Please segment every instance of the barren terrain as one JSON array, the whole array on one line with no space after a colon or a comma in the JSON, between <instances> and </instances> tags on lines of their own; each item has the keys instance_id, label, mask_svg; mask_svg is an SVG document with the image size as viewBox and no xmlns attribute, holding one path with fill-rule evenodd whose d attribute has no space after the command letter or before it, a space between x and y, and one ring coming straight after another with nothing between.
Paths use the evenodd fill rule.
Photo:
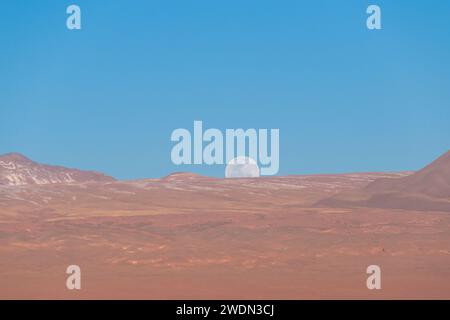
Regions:
<instances>
[{"instance_id":1,"label":"barren terrain","mask_svg":"<svg viewBox=\"0 0 450 320\"><path fill-rule=\"evenodd\" d=\"M412 176L412 172L396 173L366 173L335 175L297 176L245 179L213 179L186 173L174 174L162 179L147 179L135 181L115 181L102 177L102 181L86 181L66 183L0 185L0 298L57 299L280 299L343 299L426 298L450 299L450 213L446 211L351 206L323 205L321 200L363 189L377 179L401 179ZM80 265L82 274L82 290L66 290L66 267L73 264ZM366 286L366 267L373 264L380 265L382 272L382 290L368 290Z\"/></svg>"}]
</instances>

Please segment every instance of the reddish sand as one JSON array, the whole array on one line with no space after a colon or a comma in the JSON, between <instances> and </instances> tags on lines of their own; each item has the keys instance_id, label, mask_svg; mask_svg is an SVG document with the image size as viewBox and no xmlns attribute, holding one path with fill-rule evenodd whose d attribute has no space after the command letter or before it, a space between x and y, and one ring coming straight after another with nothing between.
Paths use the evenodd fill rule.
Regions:
<instances>
[{"instance_id":1,"label":"reddish sand","mask_svg":"<svg viewBox=\"0 0 450 320\"><path fill-rule=\"evenodd\" d=\"M317 202L340 193L363 188L378 177L392 178L411 174L367 174L277 177L260 179L221 180L204 178L189 174L176 174L161 180L13 186L0 186L0 298L63 299L211 299L220 298L243 299L304 299L336 298L377 299L394 298L417 299L450 299L450 216L449 212L404 210L400 209L316 207ZM82 290L66 290L66 267L72 264L80 265L82 273ZM366 286L366 267L373 264L380 265L382 273L382 290L368 290Z\"/></svg>"}]
</instances>

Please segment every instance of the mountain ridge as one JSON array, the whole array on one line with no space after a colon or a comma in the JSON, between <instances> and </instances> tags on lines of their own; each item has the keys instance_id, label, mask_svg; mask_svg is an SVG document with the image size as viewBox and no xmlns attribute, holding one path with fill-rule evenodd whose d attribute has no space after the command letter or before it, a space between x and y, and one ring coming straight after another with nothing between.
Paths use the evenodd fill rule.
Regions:
<instances>
[{"instance_id":1,"label":"mountain ridge","mask_svg":"<svg viewBox=\"0 0 450 320\"><path fill-rule=\"evenodd\" d=\"M342 193L318 201L315 206L344 207L363 207L382 208L403 209L423 211L450 211L450 150L442 155L425 167L408 176L392 178L380 178L370 183L363 188Z\"/></svg>"},{"instance_id":2,"label":"mountain ridge","mask_svg":"<svg viewBox=\"0 0 450 320\"><path fill-rule=\"evenodd\" d=\"M68 168L62 166L43 164L35 162L22 154L15 152L0 155L0 185L8 185L12 186L25 185L40 185L64 183L105 182L117 181L112 177L95 171L91 171Z\"/></svg>"}]
</instances>

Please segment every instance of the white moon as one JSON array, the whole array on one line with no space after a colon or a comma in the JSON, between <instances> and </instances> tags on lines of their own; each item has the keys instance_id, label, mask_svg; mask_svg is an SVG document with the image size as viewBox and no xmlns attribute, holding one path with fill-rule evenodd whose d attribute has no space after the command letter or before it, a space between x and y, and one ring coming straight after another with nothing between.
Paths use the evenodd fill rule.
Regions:
<instances>
[{"instance_id":1,"label":"white moon","mask_svg":"<svg viewBox=\"0 0 450 320\"><path fill-rule=\"evenodd\" d=\"M232 159L227 165L225 169L225 178L239 178L260 177L260 171L256 161L251 158L247 157L239 156L239 157Z\"/></svg>"}]
</instances>

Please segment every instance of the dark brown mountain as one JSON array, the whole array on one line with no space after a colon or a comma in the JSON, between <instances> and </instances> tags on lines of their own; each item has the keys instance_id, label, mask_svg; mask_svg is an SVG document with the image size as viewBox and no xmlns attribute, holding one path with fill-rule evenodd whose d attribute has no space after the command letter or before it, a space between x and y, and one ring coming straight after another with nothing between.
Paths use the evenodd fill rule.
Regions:
<instances>
[{"instance_id":1,"label":"dark brown mountain","mask_svg":"<svg viewBox=\"0 0 450 320\"><path fill-rule=\"evenodd\" d=\"M383 192L396 192L421 194L433 197L450 199L450 151L447 152L429 165L412 175L397 179L379 179L368 185L366 190L370 192L374 192L378 193Z\"/></svg>"},{"instance_id":2,"label":"dark brown mountain","mask_svg":"<svg viewBox=\"0 0 450 320\"><path fill-rule=\"evenodd\" d=\"M105 182L114 181L115 179L100 173L89 171L84 171L76 169L72 169L59 166L46 165L37 163L18 153L10 153L0 156L0 185L40 185L64 183L67 184L88 182L92 181L99 182Z\"/></svg>"},{"instance_id":3,"label":"dark brown mountain","mask_svg":"<svg viewBox=\"0 0 450 320\"><path fill-rule=\"evenodd\" d=\"M384 208L403 209L425 211L445 211L450 212L450 150L429 165L411 175L398 178L380 178L369 184L365 188L339 194L329 198L321 200L316 204L319 206L342 207L367 207Z\"/></svg>"}]
</instances>

